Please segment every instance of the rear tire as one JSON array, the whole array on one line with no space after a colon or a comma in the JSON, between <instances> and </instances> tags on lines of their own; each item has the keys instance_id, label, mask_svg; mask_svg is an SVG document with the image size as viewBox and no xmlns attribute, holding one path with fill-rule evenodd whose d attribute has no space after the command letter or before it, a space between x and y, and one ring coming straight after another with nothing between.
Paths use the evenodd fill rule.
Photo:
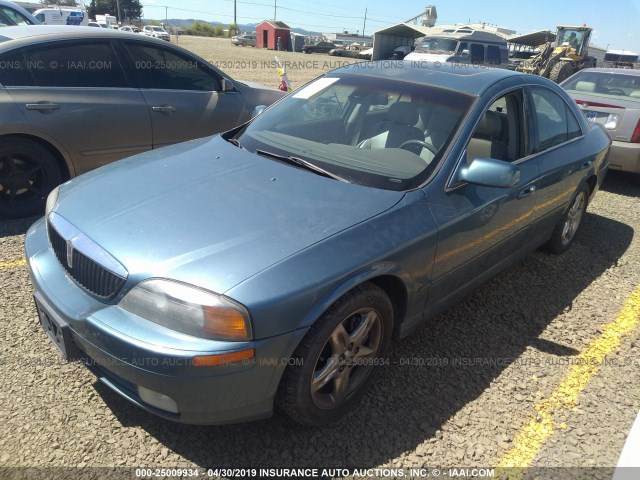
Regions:
<instances>
[{"instance_id":1,"label":"rear tire","mask_svg":"<svg viewBox=\"0 0 640 480\"><path fill-rule=\"evenodd\" d=\"M581 187L573 198L569 207L556 226L549 241L544 245L544 250L556 254L562 253L569 249L581 224L588 205L590 190L586 185Z\"/></svg>"},{"instance_id":2,"label":"rear tire","mask_svg":"<svg viewBox=\"0 0 640 480\"><path fill-rule=\"evenodd\" d=\"M293 358L301 361L290 363L284 372L276 398L277 405L294 420L304 425L317 426L336 421L356 405L371 383L390 342L393 323L393 307L386 293L375 284L365 283L346 294L334 303L314 324L293 353Z\"/></svg>"},{"instance_id":3,"label":"rear tire","mask_svg":"<svg viewBox=\"0 0 640 480\"><path fill-rule=\"evenodd\" d=\"M56 159L51 152L41 145L31 140L20 138L7 138L0 140L0 218L17 218L43 214L47 196L54 188L62 182L62 175Z\"/></svg>"}]
</instances>

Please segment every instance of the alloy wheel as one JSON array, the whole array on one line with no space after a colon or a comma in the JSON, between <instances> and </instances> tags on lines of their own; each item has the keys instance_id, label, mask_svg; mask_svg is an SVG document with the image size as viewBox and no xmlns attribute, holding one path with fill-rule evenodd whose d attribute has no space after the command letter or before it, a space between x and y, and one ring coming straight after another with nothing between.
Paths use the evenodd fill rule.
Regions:
<instances>
[{"instance_id":1,"label":"alloy wheel","mask_svg":"<svg viewBox=\"0 0 640 480\"><path fill-rule=\"evenodd\" d=\"M335 408L345 401L366 379L374 365L373 360L379 355L382 342L383 328L381 317L377 311L371 308L364 308L354 312L338 324L327 340L316 362L311 383L311 396L316 406L325 409Z\"/></svg>"},{"instance_id":2,"label":"alloy wheel","mask_svg":"<svg viewBox=\"0 0 640 480\"><path fill-rule=\"evenodd\" d=\"M561 236L563 245L568 245L572 240L580 224L586 208L586 195L584 191L581 191L576 197L572 205L569 210L563 227Z\"/></svg>"}]
</instances>

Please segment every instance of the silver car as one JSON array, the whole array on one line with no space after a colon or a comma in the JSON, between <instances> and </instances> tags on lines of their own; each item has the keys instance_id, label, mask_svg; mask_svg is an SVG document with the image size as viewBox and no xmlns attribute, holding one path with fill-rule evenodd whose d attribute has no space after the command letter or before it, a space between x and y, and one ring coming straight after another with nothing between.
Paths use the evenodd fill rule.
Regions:
<instances>
[{"instance_id":1,"label":"silver car","mask_svg":"<svg viewBox=\"0 0 640 480\"><path fill-rule=\"evenodd\" d=\"M70 178L100 166L137 153L175 143L206 136L230 129L248 120L256 106L271 104L285 94L279 90L235 81L202 59L181 48L154 38L107 29L84 27L41 26L34 27L4 27L1 34L7 39L0 44L0 191L0 217L16 217L42 213L47 194L57 185Z\"/></svg>"},{"instance_id":2,"label":"silver car","mask_svg":"<svg viewBox=\"0 0 640 480\"><path fill-rule=\"evenodd\" d=\"M610 136L612 143L609 156L611 169L635 173L640 173L640 71L627 69L613 68L593 68L583 70L573 75L561 84L574 99L590 122L601 124Z\"/></svg>"},{"instance_id":3,"label":"silver car","mask_svg":"<svg viewBox=\"0 0 640 480\"><path fill-rule=\"evenodd\" d=\"M253 34L245 34L241 35L233 36L231 40L232 44L239 46L251 46L256 47L256 36Z\"/></svg>"}]
</instances>

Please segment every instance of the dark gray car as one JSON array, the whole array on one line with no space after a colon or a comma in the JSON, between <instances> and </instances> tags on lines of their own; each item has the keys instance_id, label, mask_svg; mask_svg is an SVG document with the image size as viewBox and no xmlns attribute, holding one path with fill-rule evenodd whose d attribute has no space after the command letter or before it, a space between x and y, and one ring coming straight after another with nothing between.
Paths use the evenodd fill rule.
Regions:
<instances>
[{"instance_id":1,"label":"dark gray car","mask_svg":"<svg viewBox=\"0 0 640 480\"><path fill-rule=\"evenodd\" d=\"M0 217L30 215L43 211L46 195L57 185L65 180L110 162L138 153L170 144L206 136L229 129L247 121L256 106L270 104L283 96L283 92L258 85L238 82L188 51L157 39L113 30L84 27L39 26L2 28L2 36L7 39L0 43L0 179Z\"/></svg>"}]
</instances>

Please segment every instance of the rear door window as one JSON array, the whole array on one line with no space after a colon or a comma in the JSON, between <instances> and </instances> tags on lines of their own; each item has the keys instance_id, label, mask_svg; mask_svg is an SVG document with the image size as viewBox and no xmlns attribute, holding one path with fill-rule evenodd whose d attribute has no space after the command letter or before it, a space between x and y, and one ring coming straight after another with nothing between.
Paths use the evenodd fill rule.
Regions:
<instances>
[{"instance_id":1,"label":"rear door window","mask_svg":"<svg viewBox=\"0 0 640 480\"><path fill-rule=\"evenodd\" d=\"M535 108L535 112L536 122L538 126L538 152L555 146L582 135L581 129L577 120L566 104L563 99L554 92L545 88L537 87L532 87L531 91L531 95Z\"/></svg>"},{"instance_id":2,"label":"rear door window","mask_svg":"<svg viewBox=\"0 0 640 480\"><path fill-rule=\"evenodd\" d=\"M90 42L62 42L27 48L11 52L0 59L1 64L8 67L0 69L0 81L7 86L75 87L99 87L104 88L129 86L123 70L115 53L109 41L92 41Z\"/></svg>"}]
</instances>

